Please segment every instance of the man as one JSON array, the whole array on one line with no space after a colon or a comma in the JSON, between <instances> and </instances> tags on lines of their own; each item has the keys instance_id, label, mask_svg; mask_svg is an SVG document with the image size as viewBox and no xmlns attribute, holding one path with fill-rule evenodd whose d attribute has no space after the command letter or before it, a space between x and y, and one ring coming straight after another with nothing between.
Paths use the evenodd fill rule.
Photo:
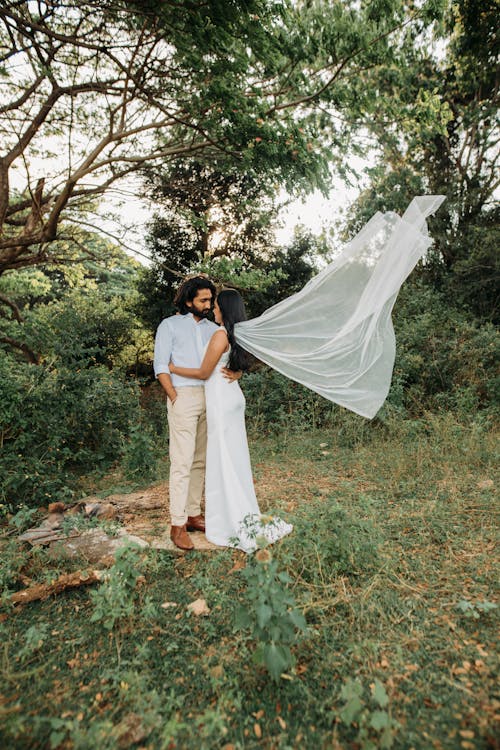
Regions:
<instances>
[{"instance_id":1,"label":"man","mask_svg":"<svg viewBox=\"0 0 500 750\"><path fill-rule=\"evenodd\" d=\"M177 365L192 368L200 368L205 347L218 326L208 319L215 296L215 287L207 277L199 276L188 279L182 284L174 301L180 313L163 320L157 330L155 342L154 367L155 374L167 395L169 431L170 478L169 482L171 527L170 535L174 545L183 550L191 550L194 546L187 531L205 531L205 524L201 509L201 502L204 486L207 432L204 385L197 380L169 374L168 364L172 359ZM240 377L241 373L226 372L226 377L233 379Z\"/></svg>"}]
</instances>

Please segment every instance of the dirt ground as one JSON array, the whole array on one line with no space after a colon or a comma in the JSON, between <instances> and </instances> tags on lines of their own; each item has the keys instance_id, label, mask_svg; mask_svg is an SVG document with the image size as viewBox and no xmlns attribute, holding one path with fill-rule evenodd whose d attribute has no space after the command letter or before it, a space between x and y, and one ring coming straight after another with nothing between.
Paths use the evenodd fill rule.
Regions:
<instances>
[{"instance_id":1,"label":"dirt ground","mask_svg":"<svg viewBox=\"0 0 500 750\"><path fill-rule=\"evenodd\" d=\"M58 502L49 506L47 515L39 525L27 530L19 539L33 546L46 545L56 555L63 553L70 557L82 557L90 563L98 563L112 556L118 548L129 542L183 554L170 540L170 527L168 482L165 481L129 494L113 493L104 498L93 495L87 496L71 507ZM256 465L254 481L260 508L264 513L277 506L286 513L293 512L298 502L306 502L316 495L327 495L334 490L337 478L324 476L306 477L299 471L293 471L278 465ZM215 551L221 548L209 542L202 532L189 532L196 551ZM92 523L92 519L97 519L100 523Z\"/></svg>"}]
</instances>

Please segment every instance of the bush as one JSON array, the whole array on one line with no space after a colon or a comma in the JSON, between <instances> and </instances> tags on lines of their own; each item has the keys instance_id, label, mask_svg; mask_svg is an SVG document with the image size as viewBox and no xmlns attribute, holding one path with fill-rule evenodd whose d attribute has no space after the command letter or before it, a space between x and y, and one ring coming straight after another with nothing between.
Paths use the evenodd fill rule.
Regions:
<instances>
[{"instance_id":1,"label":"bush","mask_svg":"<svg viewBox=\"0 0 500 750\"><path fill-rule=\"evenodd\" d=\"M105 470L120 456L124 436L128 436L131 426L140 420L139 391L136 385L100 366L82 370L63 367L21 365L0 351L0 433L2 444L0 459L0 502L7 504L13 510L22 504L37 506L58 499L69 499L79 474L94 470Z\"/></svg>"},{"instance_id":2,"label":"bush","mask_svg":"<svg viewBox=\"0 0 500 750\"><path fill-rule=\"evenodd\" d=\"M97 291L85 291L73 290L62 299L38 306L26 316L25 333L28 342L33 350L39 352L44 360L51 360L67 367L87 368L96 365L104 365L110 368L114 365L122 350L138 336L137 324L122 299L116 298L110 301Z\"/></svg>"},{"instance_id":3,"label":"bush","mask_svg":"<svg viewBox=\"0 0 500 750\"><path fill-rule=\"evenodd\" d=\"M330 422L334 412L338 410L336 406L322 397L299 384L290 380L276 371L264 367L243 376L242 385L246 399L246 415L249 428L258 431L295 430L319 427Z\"/></svg>"},{"instance_id":4,"label":"bush","mask_svg":"<svg viewBox=\"0 0 500 750\"><path fill-rule=\"evenodd\" d=\"M397 344L397 354L392 385L388 400L394 407L407 409L411 414L420 414L424 411L438 408L451 409L465 417L479 409L493 409L498 402L499 383L496 365L500 352L500 338L496 329L491 323L481 323L473 319L465 311L449 306L442 295L420 281L403 287L394 318Z\"/></svg>"},{"instance_id":5,"label":"bush","mask_svg":"<svg viewBox=\"0 0 500 750\"><path fill-rule=\"evenodd\" d=\"M138 424L131 427L130 434L124 448L122 465L126 478L131 480L138 479L149 481L155 480L157 465L159 457L157 447L153 433L149 426L145 424Z\"/></svg>"}]
</instances>

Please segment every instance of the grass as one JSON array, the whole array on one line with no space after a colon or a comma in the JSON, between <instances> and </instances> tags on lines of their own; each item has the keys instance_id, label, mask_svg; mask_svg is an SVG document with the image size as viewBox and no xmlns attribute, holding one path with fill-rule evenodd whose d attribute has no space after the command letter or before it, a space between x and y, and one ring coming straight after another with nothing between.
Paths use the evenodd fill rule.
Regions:
<instances>
[{"instance_id":1,"label":"grass","mask_svg":"<svg viewBox=\"0 0 500 750\"><path fill-rule=\"evenodd\" d=\"M257 490L262 510L280 513L295 524L295 532L272 550L273 557L292 580L289 587L309 626L293 648L296 664L277 684L251 660L255 645L248 634L235 628L234 611L248 600L241 566L256 563L237 551L198 553L179 557L152 551L128 562L139 585L122 593L133 601L132 613L117 616L111 629L93 618L105 605L106 589L79 590L13 611L6 606L2 618L1 746L12 748L227 748L398 748L408 750L497 748L499 714L496 591L495 432L480 423L460 424L451 415L429 416L418 421L374 426L371 430L322 430L254 439L252 445ZM196 618L186 606L198 597L206 599L211 614ZM37 561L29 575L47 575L48 560Z\"/></svg>"}]
</instances>

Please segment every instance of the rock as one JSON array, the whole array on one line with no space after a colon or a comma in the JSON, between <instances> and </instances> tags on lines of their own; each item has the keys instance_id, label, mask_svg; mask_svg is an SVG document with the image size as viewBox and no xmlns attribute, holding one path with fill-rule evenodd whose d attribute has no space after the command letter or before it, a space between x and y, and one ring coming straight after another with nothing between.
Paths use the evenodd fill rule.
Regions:
<instances>
[{"instance_id":1,"label":"rock","mask_svg":"<svg viewBox=\"0 0 500 750\"><path fill-rule=\"evenodd\" d=\"M174 544L169 537L163 537L165 538L158 539L151 542L151 546L153 549L173 551L174 552L178 552L183 554L182 550L178 549Z\"/></svg>"},{"instance_id":2,"label":"rock","mask_svg":"<svg viewBox=\"0 0 500 750\"><path fill-rule=\"evenodd\" d=\"M23 542L27 542L33 546L47 544L62 539L62 532L60 528L53 529L47 522L43 522L39 527L29 529L21 535L19 536L19 540Z\"/></svg>"},{"instance_id":3,"label":"rock","mask_svg":"<svg viewBox=\"0 0 500 750\"><path fill-rule=\"evenodd\" d=\"M64 517L63 513L49 513L48 517L41 524L47 526L52 529L56 529L61 528L63 521Z\"/></svg>"},{"instance_id":4,"label":"rock","mask_svg":"<svg viewBox=\"0 0 500 750\"><path fill-rule=\"evenodd\" d=\"M126 510L135 514L141 511L148 511L154 509L162 508L166 509L166 497L164 497L163 492L147 494L143 492L138 492L125 495L110 495L106 498L106 502L115 505L121 511ZM86 502L93 500L97 498L85 498Z\"/></svg>"},{"instance_id":5,"label":"rock","mask_svg":"<svg viewBox=\"0 0 500 750\"><path fill-rule=\"evenodd\" d=\"M134 543L143 548L150 546L145 540L139 537L128 533L124 530L120 530L117 536L111 537L106 534L102 529L96 528L84 532L77 536L67 539L61 539L59 544L54 547L53 552L58 554L65 553L70 557L82 556L89 562L95 563L115 554L116 550L130 543Z\"/></svg>"},{"instance_id":6,"label":"rock","mask_svg":"<svg viewBox=\"0 0 500 750\"><path fill-rule=\"evenodd\" d=\"M91 503L85 503L84 508L85 514L90 517L96 517L110 520L118 517L118 508L113 504L108 502L106 503L95 502Z\"/></svg>"},{"instance_id":7,"label":"rock","mask_svg":"<svg viewBox=\"0 0 500 750\"><path fill-rule=\"evenodd\" d=\"M103 503L100 507L97 513L97 517L105 519L110 520L118 518L119 514L118 508L114 504L108 503Z\"/></svg>"},{"instance_id":8,"label":"rock","mask_svg":"<svg viewBox=\"0 0 500 750\"><path fill-rule=\"evenodd\" d=\"M205 599L197 599L188 605L187 608L190 611L196 616L204 616L209 614L210 610L208 607Z\"/></svg>"}]
</instances>

